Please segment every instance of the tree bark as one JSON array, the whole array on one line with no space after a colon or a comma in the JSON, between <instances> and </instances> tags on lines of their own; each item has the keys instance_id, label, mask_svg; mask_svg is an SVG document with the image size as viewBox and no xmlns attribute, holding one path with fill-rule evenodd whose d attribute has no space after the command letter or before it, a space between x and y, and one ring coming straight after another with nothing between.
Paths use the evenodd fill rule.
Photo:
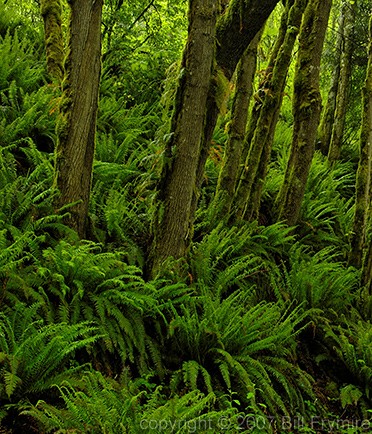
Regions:
<instances>
[{"instance_id":1,"label":"tree bark","mask_svg":"<svg viewBox=\"0 0 372 434\"><path fill-rule=\"evenodd\" d=\"M370 242L368 248L364 257L363 263L362 276L361 283L368 291L371 296L372 294L372 242Z\"/></svg>"},{"instance_id":2,"label":"tree bark","mask_svg":"<svg viewBox=\"0 0 372 434\"><path fill-rule=\"evenodd\" d=\"M166 148L166 153L158 199L158 214L154 224L155 228L153 247L150 258L150 275L155 276L166 258L171 257L178 259L184 257L191 242L193 217L191 213L191 204L196 182L196 174L204 125L208 93L212 75L215 46L215 39L217 4L216 0L190 0L189 7L189 20L188 39L184 52L172 123L171 136Z\"/></svg>"},{"instance_id":3,"label":"tree bark","mask_svg":"<svg viewBox=\"0 0 372 434\"><path fill-rule=\"evenodd\" d=\"M294 116L293 136L290 155L283 184L279 193L277 203L279 210L279 220L284 220L290 225L295 225L299 218L302 201L305 191L306 183L314 152L321 107L321 100L319 82L321 56L332 0L309 0L304 15L299 38L299 49L294 82L293 112Z\"/></svg>"},{"instance_id":4,"label":"tree bark","mask_svg":"<svg viewBox=\"0 0 372 434\"><path fill-rule=\"evenodd\" d=\"M356 193L355 210L351 240L351 248L349 256L349 264L359 269L362 265L363 257L363 252L365 245L367 223L370 212L370 199L369 195L370 191L371 175L372 141L372 18L371 16L370 27L369 59L365 84L363 90L363 102L362 121L360 137L360 156L357 173L356 184ZM364 282L371 281L372 276L369 262L372 259L367 256L364 265L363 277Z\"/></svg>"},{"instance_id":5,"label":"tree bark","mask_svg":"<svg viewBox=\"0 0 372 434\"><path fill-rule=\"evenodd\" d=\"M217 63L229 80L230 80L235 70L237 64L250 43L261 28L271 13L279 0L231 0L226 12L218 21L216 36L217 36L217 50L216 55Z\"/></svg>"},{"instance_id":6,"label":"tree bark","mask_svg":"<svg viewBox=\"0 0 372 434\"><path fill-rule=\"evenodd\" d=\"M345 16L342 9L340 12L335 49L336 53L330 88L328 94L327 102L323 111L320 124L318 130L318 147L321 151L323 155L327 156L328 154L331 140L336 108L336 101L340 76L341 54L342 50L343 36L344 20Z\"/></svg>"},{"instance_id":7,"label":"tree bark","mask_svg":"<svg viewBox=\"0 0 372 434\"><path fill-rule=\"evenodd\" d=\"M253 186L260 190L265 177L271 153L274 132L283 97L284 90L287 76L292 57L293 47L298 35L302 17L307 1L305 0L297 0L294 2L287 2L287 9L288 18L286 35L273 66L273 70L266 86L266 90L260 114L253 136L251 143L246 143L247 148L249 145L249 151L236 194L237 202L236 219L249 219L253 218L254 210L259 208L259 203L254 203L254 200L260 202L260 195L256 196Z\"/></svg>"},{"instance_id":8,"label":"tree bark","mask_svg":"<svg viewBox=\"0 0 372 434\"><path fill-rule=\"evenodd\" d=\"M71 13L68 57L66 63L66 71L67 75L64 84L59 131L59 141L56 153L56 179L58 188L60 192L59 207L75 203L69 210L71 216L68 220L68 224L77 231L81 239L86 236L88 217L88 210L95 143L96 123L101 65L101 21L103 0L70 0Z\"/></svg>"},{"instance_id":9,"label":"tree bark","mask_svg":"<svg viewBox=\"0 0 372 434\"><path fill-rule=\"evenodd\" d=\"M269 90L270 81L273 71L274 66L283 43L287 32L287 25L289 8L286 6L282 14L278 34L273 49L270 55L267 67L259 85L259 89L256 93L255 100L252 108L244 141L247 146L244 146L241 158L241 167L239 172L238 179L242 178L245 168L245 164L249 151L250 144L252 141L262 109L264 100ZM292 5L295 0L289 0L288 4Z\"/></svg>"},{"instance_id":10,"label":"tree bark","mask_svg":"<svg viewBox=\"0 0 372 434\"><path fill-rule=\"evenodd\" d=\"M217 45L216 50L217 68L221 69L228 80L230 80L241 57L257 33L262 27L279 1L280 0L231 0L225 14L217 21ZM205 129L204 130L197 172L196 183L192 204L192 215L194 215L196 210L200 190L203 180L205 166L209 153L210 145L219 113L218 105L216 102L215 87L212 83L209 90Z\"/></svg>"},{"instance_id":11,"label":"tree bark","mask_svg":"<svg viewBox=\"0 0 372 434\"><path fill-rule=\"evenodd\" d=\"M328 160L332 163L340 158L345 123L349 91L349 84L352 70L351 66L353 46L353 36L354 30L356 1L352 4L345 1L343 4L343 11L344 17L343 22L343 26L340 30L342 33L342 50L340 58L340 71L333 127L328 156Z\"/></svg>"},{"instance_id":12,"label":"tree bark","mask_svg":"<svg viewBox=\"0 0 372 434\"><path fill-rule=\"evenodd\" d=\"M188 43L184 53L181 73L183 77L179 85L171 129L171 137L165 151L164 168L159 188L158 213L154 218L153 227L154 236L147 264L148 274L154 276L168 257L181 258L185 256L191 242L193 229L192 229L200 187L202 182L205 164L209 151L211 139L218 115L218 105L216 101L216 87L212 72L216 32L215 28L216 12L216 1L208 0L190 0L190 17L195 18L190 22ZM221 17L217 26L218 32L216 47L219 65L229 81L241 56L274 8L279 0L232 0L225 14ZM238 47L233 53L229 53L231 46ZM201 81L194 77L202 77Z\"/></svg>"},{"instance_id":13,"label":"tree bark","mask_svg":"<svg viewBox=\"0 0 372 434\"><path fill-rule=\"evenodd\" d=\"M62 7L61 0L41 0L40 5L41 14L43 18L44 26L44 34L46 49L47 71L52 79L59 83L62 81L64 74L64 47L62 27Z\"/></svg>"},{"instance_id":14,"label":"tree bark","mask_svg":"<svg viewBox=\"0 0 372 434\"><path fill-rule=\"evenodd\" d=\"M235 190L237 180L240 169L240 162L242 154L250 101L253 90L253 82L256 70L257 60L257 47L263 31L259 31L243 55L237 67L236 87L231 110L231 120L229 128L229 136L225 148L225 152L221 169L219 176L218 183L214 200L214 219L219 220L225 217L229 214L230 208Z\"/></svg>"}]
</instances>

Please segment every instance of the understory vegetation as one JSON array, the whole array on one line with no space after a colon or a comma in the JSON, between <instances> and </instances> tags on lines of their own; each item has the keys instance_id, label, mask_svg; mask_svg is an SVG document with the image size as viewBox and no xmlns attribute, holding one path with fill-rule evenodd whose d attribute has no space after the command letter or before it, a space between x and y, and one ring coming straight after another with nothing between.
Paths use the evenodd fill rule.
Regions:
<instances>
[{"instance_id":1,"label":"understory vegetation","mask_svg":"<svg viewBox=\"0 0 372 434\"><path fill-rule=\"evenodd\" d=\"M103 62L88 236L84 241L64 222L71 206L56 208L54 199L57 194L54 169L60 90L47 79L41 21L36 6L17 6L15 2L0 1L0 241L0 433L89 433L93 434L222 432L283 433L348 433L371 432L372 392L372 295L361 283L361 270L348 266L349 238L352 230L355 202L355 179L359 156L357 135L349 131L341 159L331 166L320 150L315 152L297 226L275 221L275 200L286 170L293 122L289 95L285 96L275 136L271 161L262 196L262 206L258 220L232 223L215 219L213 199L221 166L229 121L228 98L215 132L202 186L191 247L186 261L169 259L163 264L161 272L149 278L145 267L151 243L156 191L168 128L177 71L186 29L185 5L181 2L161 18L157 9L144 21L135 22L125 7L113 17L107 1L105 28L112 33L112 45ZM261 63L266 62L273 37L269 29L261 47ZM183 22L177 41L167 35ZM143 2L135 2L140 12Z\"/></svg>"}]
</instances>

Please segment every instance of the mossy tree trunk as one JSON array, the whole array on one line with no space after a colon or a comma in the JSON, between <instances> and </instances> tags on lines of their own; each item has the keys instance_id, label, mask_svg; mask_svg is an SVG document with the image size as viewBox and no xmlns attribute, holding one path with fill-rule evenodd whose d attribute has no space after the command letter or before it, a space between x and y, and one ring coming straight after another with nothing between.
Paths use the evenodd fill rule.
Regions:
<instances>
[{"instance_id":1,"label":"mossy tree trunk","mask_svg":"<svg viewBox=\"0 0 372 434\"><path fill-rule=\"evenodd\" d=\"M248 155L250 144L252 141L262 109L264 100L269 90L270 82L277 57L282 46L287 32L287 26L289 7L285 7L281 17L278 34L275 43L271 52L266 70L263 73L259 85L257 92L256 90L254 101L249 118L247 129L245 136L244 141L247 146L244 145L240 163L240 169L238 177L238 181L243 176L243 172L245 169L245 163ZM290 0L287 4L293 5L294 0Z\"/></svg>"},{"instance_id":2,"label":"mossy tree trunk","mask_svg":"<svg viewBox=\"0 0 372 434\"><path fill-rule=\"evenodd\" d=\"M371 221L371 201L370 194L371 172L372 144L372 18L371 16L370 27L369 59L365 84L363 90L363 104L362 121L360 137L360 156L356 181L356 195L355 210L351 240L351 248L349 256L349 264L357 268L361 267L363 259L363 250L365 245L366 231L368 216ZM372 276L370 252L366 256L366 260L364 268L364 280L371 282Z\"/></svg>"},{"instance_id":3,"label":"mossy tree trunk","mask_svg":"<svg viewBox=\"0 0 372 434\"><path fill-rule=\"evenodd\" d=\"M344 21L345 15L343 10L341 9L339 16L337 31L337 35L335 47L335 58L330 87L324 109L322 113L321 120L318 130L318 141L317 146L321 151L323 155L327 156L328 154L332 135L332 131L335 117L336 101L339 83L340 75L341 56L342 50Z\"/></svg>"},{"instance_id":4,"label":"mossy tree trunk","mask_svg":"<svg viewBox=\"0 0 372 434\"><path fill-rule=\"evenodd\" d=\"M315 148L316 135L320 117L321 103L319 84L321 57L324 40L331 7L332 0L309 0L304 15L301 27L299 41L299 49L294 81L293 113L294 117L293 135L290 155L283 183L277 199L277 206L279 210L279 220L285 220L290 225L295 225L298 220L307 180Z\"/></svg>"},{"instance_id":5,"label":"mossy tree trunk","mask_svg":"<svg viewBox=\"0 0 372 434\"><path fill-rule=\"evenodd\" d=\"M344 0L342 11L344 16L342 28L339 29L342 34L342 50L340 58L340 71L335 110L334 119L330 144L328 155L328 160L332 163L340 158L347 108L349 90L349 86L352 69L353 38L356 10L356 0L352 3Z\"/></svg>"},{"instance_id":6,"label":"mossy tree trunk","mask_svg":"<svg viewBox=\"0 0 372 434\"><path fill-rule=\"evenodd\" d=\"M239 172L247 121L250 102L253 90L253 81L255 76L257 61L257 54L258 44L263 31L259 31L243 55L237 67L237 73L235 87L235 91L232 104L231 115L231 120L229 128L229 136L225 147L225 151L214 201L215 206L213 207L215 219L220 219L228 216L236 186L236 182Z\"/></svg>"},{"instance_id":7,"label":"mossy tree trunk","mask_svg":"<svg viewBox=\"0 0 372 434\"><path fill-rule=\"evenodd\" d=\"M154 222L154 239L149 261L150 275L155 276L160 269L164 261L169 257L177 259L184 257L191 242L193 217L191 213L191 206L196 180L196 175L204 126L208 93L212 75L215 50L215 40L217 5L217 0L189 0L189 21L188 38L183 57L171 129L171 136L165 151L165 158L158 199L158 213Z\"/></svg>"},{"instance_id":8,"label":"mossy tree trunk","mask_svg":"<svg viewBox=\"0 0 372 434\"><path fill-rule=\"evenodd\" d=\"M101 65L101 23L103 0L69 0L71 11L68 57L66 63L66 79L64 83L59 132L59 141L56 152L56 180L60 195L57 205L62 206L77 202L69 210L71 216L68 220L68 224L76 230L81 238L85 238L88 221L88 209L90 194L92 170L95 145L96 122Z\"/></svg>"},{"instance_id":9,"label":"mossy tree trunk","mask_svg":"<svg viewBox=\"0 0 372 434\"><path fill-rule=\"evenodd\" d=\"M221 70L227 79L231 80L236 67L241 57L257 33L261 29L275 7L279 0L231 0L226 11L219 19L217 23L217 44L216 51L217 69ZM209 90L205 129L203 135L197 173L195 193L193 198L192 211L193 215L197 207L197 203L200 189L203 181L205 165L209 154L210 144L219 113L219 109L216 100L216 86L212 83ZM215 71L215 76L219 73Z\"/></svg>"},{"instance_id":10,"label":"mossy tree trunk","mask_svg":"<svg viewBox=\"0 0 372 434\"><path fill-rule=\"evenodd\" d=\"M372 294L372 241L370 241L363 260L362 276L362 280L361 283L368 291L371 296Z\"/></svg>"},{"instance_id":11,"label":"mossy tree trunk","mask_svg":"<svg viewBox=\"0 0 372 434\"><path fill-rule=\"evenodd\" d=\"M266 174L270 158L274 132L282 102L288 71L291 63L293 47L297 37L301 23L302 15L308 0L287 1L287 10L288 20L286 24L286 32L285 37L276 57L271 74L266 84L266 89L259 117L254 129L254 133L250 143L244 143L249 150L246 161L244 163L244 167L236 193L236 219L252 219L259 207L260 196L254 188L261 190L261 185L264 181Z\"/></svg>"},{"instance_id":12,"label":"mossy tree trunk","mask_svg":"<svg viewBox=\"0 0 372 434\"><path fill-rule=\"evenodd\" d=\"M47 70L51 78L58 83L62 81L64 74L64 47L62 27L62 5L61 0L41 0L40 5L40 9L44 24L44 34L46 49Z\"/></svg>"},{"instance_id":13,"label":"mossy tree trunk","mask_svg":"<svg viewBox=\"0 0 372 434\"><path fill-rule=\"evenodd\" d=\"M275 7L279 0L231 0L225 14L222 15L218 21L217 30L217 50L216 55L217 63L224 73L227 78L231 79L237 64L250 43L261 28Z\"/></svg>"}]
</instances>

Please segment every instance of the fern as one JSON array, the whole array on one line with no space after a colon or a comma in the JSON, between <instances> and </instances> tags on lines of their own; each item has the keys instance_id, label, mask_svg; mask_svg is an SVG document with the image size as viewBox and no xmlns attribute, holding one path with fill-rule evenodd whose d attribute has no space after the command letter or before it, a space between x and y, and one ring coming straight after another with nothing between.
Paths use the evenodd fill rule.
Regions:
<instances>
[{"instance_id":1,"label":"fern","mask_svg":"<svg viewBox=\"0 0 372 434\"><path fill-rule=\"evenodd\" d=\"M296 344L295 337L306 325L305 319L308 314L293 306L263 302L253 307L249 305L250 295L236 292L222 300L206 290L204 295L192 299L185 305L181 305L179 309L172 308L170 314L173 318L168 324L168 336L164 344L170 351L170 356L164 360L165 365L179 366L172 378L173 388L179 388L182 382L192 390L203 388L208 392L222 388L236 391L241 397L252 393L256 398L256 403L261 401L274 413L279 410L288 415L289 408L303 406L303 393L311 395L311 378L288 361L288 357L294 357ZM293 372L296 372L296 381L292 380ZM281 397L283 393L288 398L287 402Z\"/></svg>"},{"instance_id":2,"label":"fern","mask_svg":"<svg viewBox=\"0 0 372 434\"><path fill-rule=\"evenodd\" d=\"M126 253L102 253L100 245L88 241L75 245L71 245L65 241L61 241L53 248L39 249L33 257L33 263L18 273L23 280L23 288L6 295L11 305L19 300L25 300L25 295L40 304L40 310L48 324L57 324L63 322L73 325L85 321L95 322L98 331L103 337L94 347L89 350L96 361L115 356L119 358L121 364L127 362L136 363L136 368L142 371L146 371L153 358L161 372L158 352L146 329L146 319L154 321L161 311L161 307L156 299L156 288L150 283L145 283L138 268L124 262ZM18 294L17 299L12 295Z\"/></svg>"},{"instance_id":3,"label":"fern","mask_svg":"<svg viewBox=\"0 0 372 434\"><path fill-rule=\"evenodd\" d=\"M342 408L344 408L348 405L357 405L357 404L359 400L363 395L359 388L358 388L353 385L347 385L340 390L340 397Z\"/></svg>"},{"instance_id":4,"label":"fern","mask_svg":"<svg viewBox=\"0 0 372 434\"><path fill-rule=\"evenodd\" d=\"M208 421L206 432L212 427L217 426L218 420L223 416L233 427L237 426L234 418L236 412L229 408L215 411L213 408L216 398L213 393L205 395L198 391L190 392L181 397L167 397L161 392L161 388L153 389L153 386L141 385L141 380L131 381L127 386L110 379L104 378L100 373L92 371L84 374L79 388L69 383L58 387L59 392L65 403L65 408L60 409L41 400L34 406L26 405L23 414L30 415L37 420L43 432L51 432L57 429L62 430L73 430L74 432L107 433L113 434L151 432L149 424L159 426L167 432L185 433L188 427L197 426L204 427L203 421ZM201 428L198 432L204 432ZM194 424L199 421L198 425Z\"/></svg>"},{"instance_id":5,"label":"fern","mask_svg":"<svg viewBox=\"0 0 372 434\"><path fill-rule=\"evenodd\" d=\"M58 384L76 374L80 368L70 368L66 366L76 350L89 346L99 339L96 328L89 323L81 323L70 326L64 323L45 325L38 317L37 312L39 305L33 305L28 307L18 304L11 314L0 313L0 323L1 337L0 341L1 361L0 377L2 380L0 384L0 396L4 399L16 399L25 398L28 394L41 392L50 389L53 384Z\"/></svg>"},{"instance_id":6,"label":"fern","mask_svg":"<svg viewBox=\"0 0 372 434\"><path fill-rule=\"evenodd\" d=\"M324 339L326 344L330 349L330 353L337 362L342 364L349 374L349 378L354 382L344 387L340 396L343 408L347 404L355 404L360 400L371 400L372 382L372 328L370 322L360 320L355 311L350 319L344 318L344 323L337 326L325 325L324 327L325 335Z\"/></svg>"},{"instance_id":7,"label":"fern","mask_svg":"<svg viewBox=\"0 0 372 434\"><path fill-rule=\"evenodd\" d=\"M359 273L355 269L349 268L342 262L338 261L338 251L331 247L323 249L315 253L309 248L307 248L300 244L295 244L290 252L290 259L288 267L273 268L270 276L274 291L279 299L285 300L289 299L298 303L305 303L309 308L324 309L322 310L331 309L337 312L345 312L350 307L359 284Z\"/></svg>"},{"instance_id":8,"label":"fern","mask_svg":"<svg viewBox=\"0 0 372 434\"><path fill-rule=\"evenodd\" d=\"M355 181L354 171L351 163L338 163L335 167L329 168L327 163L320 153L316 153L312 163L301 212L299 233L304 243L309 244L316 249L331 246L337 246L340 253L341 259L346 259L348 251L348 237L350 232L353 219L353 207L354 201L353 197Z\"/></svg>"},{"instance_id":9,"label":"fern","mask_svg":"<svg viewBox=\"0 0 372 434\"><path fill-rule=\"evenodd\" d=\"M290 233L291 229L280 223L267 227L259 227L256 222L239 227L225 228L221 225L206 236L201 242L194 245L191 257L191 272L198 285L214 288L215 292L219 296L234 289L254 293L254 288L258 277L262 277L267 273L268 264L271 264L277 254L285 252L293 242L294 238Z\"/></svg>"}]
</instances>

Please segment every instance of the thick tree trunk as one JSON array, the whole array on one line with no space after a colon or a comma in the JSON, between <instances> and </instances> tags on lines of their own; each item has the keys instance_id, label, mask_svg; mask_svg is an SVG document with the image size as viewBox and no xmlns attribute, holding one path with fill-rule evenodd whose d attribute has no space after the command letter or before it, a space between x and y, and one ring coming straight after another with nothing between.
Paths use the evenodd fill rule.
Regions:
<instances>
[{"instance_id":1,"label":"thick tree trunk","mask_svg":"<svg viewBox=\"0 0 372 434\"><path fill-rule=\"evenodd\" d=\"M47 70L51 78L59 83L62 81L64 74L64 48L62 26L62 7L61 0L41 0L40 4L40 8L44 23L44 33L46 49Z\"/></svg>"},{"instance_id":2,"label":"thick tree trunk","mask_svg":"<svg viewBox=\"0 0 372 434\"><path fill-rule=\"evenodd\" d=\"M56 172L57 184L60 192L59 205L62 206L76 202L70 209L71 216L68 222L78 233L83 239L86 235L88 210L95 143L96 122L101 64L101 21L103 0L73 0L69 2L71 9L69 52L66 64L67 77L64 83L64 92L61 110L61 123L59 133L59 141L56 153Z\"/></svg>"},{"instance_id":3,"label":"thick tree trunk","mask_svg":"<svg viewBox=\"0 0 372 434\"><path fill-rule=\"evenodd\" d=\"M254 200L260 201L260 197L257 197L253 188L253 184L262 191L259 185L263 183L270 157L273 139L272 134L275 128L282 101L287 76L292 57L293 48L298 34L303 12L307 2L306 0L296 0L296 2L287 2L288 14L287 30L285 38L276 58L270 78L268 79L267 88L258 120L251 143L246 143L247 148L249 145L249 151L236 194L237 203L236 216L237 219L251 219L255 209L258 209L259 204L254 202Z\"/></svg>"},{"instance_id":4,"label":"thick tree trunk","mask_svg":"<svg viewBox=\"0 0 372 434\"><path fill-rule=\"evenodd\" d=\"M357 174L356 183L356 195L355 210L352 235L351 238L351 250L349 256L349 264L360 269L363 259L363 249L365 245L366 231L368 216L370 212L370 199L369 195L370 191L371 175L372 141L372 18L371 16L370 28L369 60L367 70L367 74L363 91L363 104L362 121L360 139L360 157ZM367 255L364 267L364 281L371 281L372 277L369 261L372 261Z\"/></svg>"},{"instance_id":5,"label":"thick tree trunk","mask_svg":"<svg viewBox=\"0 0 372 434\"><path fill-rule=\"evenodd\" d=\"M320 124L318 130L318 147L321 151L323 155L327 156L328 154L332 135L332 131L335 117L336 101L339 83L340 75L341 56L342 50L344 21L345 15L341 9L339 20L338 30L335 48L336 56L332 76L330 89L328 95L327 102L323 111Z\"/></svg>"},{"instance_id":6,"label":"thick tree trunk","mask_svg":"<svg viewBox=\"0 0 372 434\"><path fill-rule=\"evenodd\" d=\"M278 197L279 220L285 220L290 225L295 225L299 218L302 201L305 191L306 183L314 152L321 107L321 100L319 86L321 56L332 0L310 0L305 11L300 33L299 44L299 50L294 82L294 94L293 105L294 123L291 153L282 187Z\"/></svg>"},{"instance_id":7,"label":"thick tree trunk","mask_svg":"<svg viewBox=\"0 0 372 434\"><path fill-rule=\"evenodd\" d=\"M336 106L330 146L328 156L328 160L332 163L340 158L346 115L349 91L349 84L352 70L351 66L353 47L353 37L355 20L356 2L352 4L346 1L343 5L343 12L345 16L343 22L344 24L342 29L341 29L343 37L342 51L340 59L340 74L336 102Z\"/></svg>"},{"instance_id":8,"label":"thick tree trunk","mask_svg":"<svg viewBox=\"0 0 372 434\"><path fill-rule=\"evenodd\" d=\"M215 46L215 39L217 4L216 0L190 0L188 40L184 53L181 68L181 77L177 93L170 140L167 145L165 161L160 187L157 219L154 223L155 234L150 260L150 275L156 275L165 259L171 257L178 259L184 257L191 241L193 216L191 214L191 206L195 185L201 143L205 121L205 115L208 93L212 75Z\"/></svg>"},{"instance_id":9,"label":"thick tree trunk","mask_svg":"<svg viewBox=\"0 0 372 434\"><path fill-rule=\"evenodd\" d=\"M236 182L240 169L240 162L242 154L250 101L253 90L253 82L256 70L257 60L257 47L263 31L259 31L243 55L238 65L235 89L231 112L231 121L229 129L229 137L226 144L222 167L219 176L216 194L214 200L214 218L218 220L225 217L229 214L230 208L235 190Z\"/></svg>"}]
</instances>

